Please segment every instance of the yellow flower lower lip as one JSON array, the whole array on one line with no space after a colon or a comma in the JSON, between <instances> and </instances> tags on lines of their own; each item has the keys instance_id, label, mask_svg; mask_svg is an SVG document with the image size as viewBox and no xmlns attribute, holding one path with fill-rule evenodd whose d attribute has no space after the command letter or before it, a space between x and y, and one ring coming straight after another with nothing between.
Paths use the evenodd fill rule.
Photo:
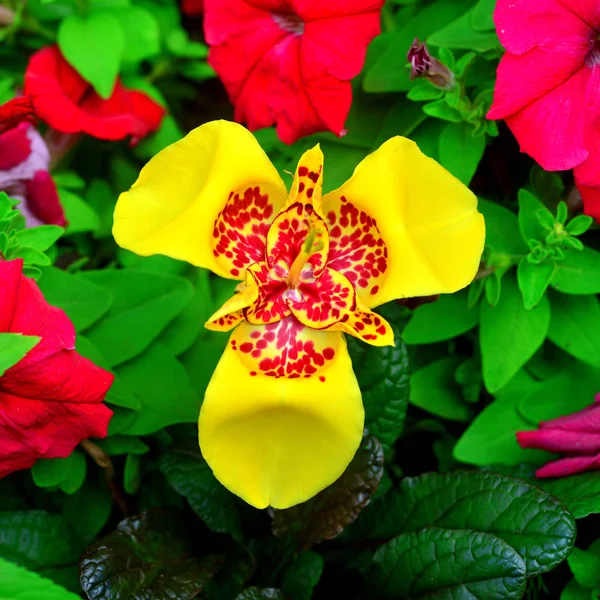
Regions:
<instances>
[{"instance_id":1,"label":"yellow flower lower lip","mask_svg":"<svg viewBox=\"0 0 600 600\"><path fill-rule=\"evenodd\" d=\"M359 164L352 178L337 190L322 196L323 156L318 146L302 155L289 194L277 172L249 132L239 125L221 121L205 124L152 159L130 191L121 195L115 211L114 237L121 246L143 255L165 254L243 282L235 294L205 325L210 329L234 332L206 391L199 422L200 449L219 482L254 506L285 508L309 499L340 476L357 450L363 433L364 413L343 332L375 345L394 344L391 326L370 309L393 299L455 292L469 284L477 270L484 242L484 226L474 194L405 138L393 138Z\"/></svg>"}]
</instances>

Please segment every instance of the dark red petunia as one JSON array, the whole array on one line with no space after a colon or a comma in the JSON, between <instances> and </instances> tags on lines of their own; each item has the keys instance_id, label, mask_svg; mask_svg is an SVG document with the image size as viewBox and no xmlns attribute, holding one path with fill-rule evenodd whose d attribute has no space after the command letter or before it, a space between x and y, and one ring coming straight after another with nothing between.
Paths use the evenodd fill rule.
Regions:
<instances>
[{"instance_id":1,"label":"dark red petunia","mask_svg":"<svg viewBox=\"0 0 600 600\"><path fill-rule=\"evenodd\" d=\"M27 226L31 227L46 224L66 226L65 214L60 203L58 192L49 172L50 157L47 146L35 127L28 123L22 123L16 127L0 134L0 189L13 198L20 200L18 207L25 217Z\"/></svg>"},{"instance_id":2,"label":"dark red petunia","mask_svg":"<svg viewBox=\"0 0 600 600\"><path fill-rule=\"evenodd\" d=\"M23 103L32 102L34 115L59 132L75 134L84 133L100 139L117 140L130 136L134 142L146 136L159 127L165 112L163 108L143 93L133 90L127 90L118 79L112 95L108 100L102 99L94 90L64 59L57 46L42 48L32 56L25 74L25 100L21 99ZM8 119L16 107L10 108L10 102L0 108L0 124Z\"/></svg>"},{"instance_id":3,"label":"dark red petunia","mask_svg":"<svg viewBox=\"0 0 600 600\"><path fill-rule=\"evenodd\" d=\"M517 439L522 448L535 448L566 455L566 457L550 463L539 469L535 474L539 477L561 477L589 470L600 469L600 393L595 403L576 413L540 423L539 430L518 432Z\"/></svg>"},{"instance_id":4,"label":"dark red petunia","mask_svg":"<svg viewBox=\"0 0 600 600\"><path fill-rule=\"evenodd\" d=\"M0 133L5 132L15 127L22 122L34 122L35 119L33 103L30 97L26 96L21 96L11 100L0 107Z\"/></svg>"},{"instance_id":5,"label":"dark red petunia","mask_svg":"<svg viewBox=\"0 0 600 600\"><path fill-rule=\"evenodd\" d=\"M183 13L190 16L198 16L203 14L204 10L204 0L182 0L182 5L181 5Z\"/></svg>"},{"instance_id":6,"label":"dark red petunia","mask_svg":"<svg viewBox=\"0 0 600 600\"><path fill-rule=\"evenodd\" d=\"M35 282L22 274L22 260L0 262L0 332L10 332L41 337L39 343L16 365L7 370L0 378L0 477L17 470L29 468L40 458L56 458L68 456L81 441L90 437L105 437L112 412L102 402L113 381L113 375L79 355L75 350L75 331L71 322L62 311L47 304Z\"/></svg>"},{"instance_id":7,"label":"dark red petunia","mask_svg":"<svg viewBox=\"0 0 600 600\"><path fill-rule=\"evenodd\" d=\"M291 143L301 137L320 131L330 131L341 136L352 101L351 79L358 75L364 63L367 46L380 31L380 12L385 0L205 0L205 36L210 47L209 62L221 78L235 107L235 120L246 123L252 131L275 124L281 141Z\"/></svg>"}]
</instances>

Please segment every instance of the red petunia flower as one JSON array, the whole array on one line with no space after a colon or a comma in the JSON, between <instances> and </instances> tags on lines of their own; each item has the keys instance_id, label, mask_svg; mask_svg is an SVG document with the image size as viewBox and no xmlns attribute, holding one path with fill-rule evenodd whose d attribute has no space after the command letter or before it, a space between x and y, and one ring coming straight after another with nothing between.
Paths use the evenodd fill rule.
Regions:
<instances>
[{"instance_id":1,"label":"red petunia flower","mask_svg":"<svg viewBox=\"0 0 600 600\"><path fill-rule=\"evenodd\" d=\"M500 61L493 105L487 117L491 119L504 119L520 143L522 151L528 153L546 170L564 170L577 167L575 174L584 199L586 213L600 218L600 87L600 4L589 0L498 0L494 16L498 34L507 52Z\"/></svg>"},{"instance_id":2,"label":"red petunia flower","mask_svg":"<svg viewBox=\"0 0 600 600\"><path fill-rule=\"evenodd\" d=\"M203 14L204 10L204 0L182 0L181 8L184 14L191 16L198 16Z\"/></svg>"},{"instance_id":3,"label":"red petunia flower","mask_svg":"<svg viewBox=\"0 0 600 600\"><path fill-rule=\"evenodd\" d=\"M0 378L0 478L16 470L29 468L40 458L67 457L81 441L90 437L105 437L112 411L101 403L113 380L113 375L95 365L75 352L75 331L72 324L62 311L47 304L35 282L22 274L22 260L0 262L0 332L10 332L41 337L39 343L17 364L6 371Z\"/></svg>"},{"instance_id":4,"label":"red petunia flower","mask_svg":"<svg viewBox=\"0 0 600 600\"><path fill-rule=\"evenodd\" d=\"M94 90L64 59L57 46L42 48L31 57L25 76L25 96L29 100L21 100L24 104L29 101L34 115L59 132L75 134L84 133L100 139L111 140L119 140L131 135L132 142L139 140L158 128L165 113L164 109L146 95L138 91L127 90L118 79L112 95L108 100L102 99ZM0 107L0 126L14 118L15 100Z\"/></svg>"},{"instance_id":5,"label":"red petunia flower","mask_svg":"<svg viewBox=\"0 0 600 600\"><path fill-rule=\"evenodd\" d=\"M27 123L22 123L16 127L0 134L0 190L12 197L20 200L19 208L25 217L27 226L32 227L44 224L66 226L65 214L60 203L58 192L49 172L50 155L44 140L33 126Z\"/></svg>"},{"instance_id":6,"label":"red petunia flower","mask_svg":"<svg viewBox=\"0 0 600 600\"><path fill-rule=\"evenodd\" d=\"M517 439L522 448L535 448L567 455L566 457L550 463L539 469L535 474L539 477L561 477L581 472L600 468L600 394L595 397L595 403L576 413L549 421L540 423L539 429L534 431L517 432Z\"/></svg>"},{"instance_id":7,"label":"red petunia flower","mask_svg":"<svg viewBox=\"0 0 600 600\"><path fill-rule=\"evenodd\" d=\"M279 137L286 143L292 143L299 138L316 132L329 130L341 136L352 101L351 79L362 69L368 44L380 31L380 11L384 0L205 0L205 36L210 47L209 62L221 78L235 107L235 119L254 130L276 124Z\"/></svg>"}]
</instances>

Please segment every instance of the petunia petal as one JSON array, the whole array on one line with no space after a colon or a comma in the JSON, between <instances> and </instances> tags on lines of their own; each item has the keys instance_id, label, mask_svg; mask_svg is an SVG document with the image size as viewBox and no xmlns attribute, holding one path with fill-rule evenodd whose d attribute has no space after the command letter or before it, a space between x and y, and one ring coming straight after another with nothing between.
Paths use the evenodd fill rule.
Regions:
<instances>
[{"instance_id":1,"label":"petunia petal","mask_svg":"<svg viewBox=\"0 0 600 600\"><path fill-rule=\"evenodd\" d=\"M563 477L583 472L589 470L596 470L600 468L600 455L594 456L585 456L564 458L547 464L540 468L536 472L536 477L541 478L550 478Z\"/></svg>"},{"instance_id":2,"label":"petunia petal","mask_svg":"<svg viewBox=\"0 0 600 600\"><path fill-rule=\"evenodd\" d=\"M271 326L251 326L243 323L234 332L208 387L199 418L199 436L202 453L219 481L230 490L257 508L286 508L307 500L339 478L354 455L362 437L364 416L360 392L342 334L335 332L317 332L298 325L292 317ZM245 344L252 344L254 348L263 346L261 357L254 358ZM270 365L265 373L259 366L268 360ZM295 350L298 358L291 358Z\"/></svg>"},{"instance_id":3,"label":"petunia petal","mask_svg":"<svg viewBox=\"0 0 600 600\"><path fill-rule=\"evenodd\" d=\"M568 7L569 4L584 3L591 5L596 3L585 0L498 0L495 11L494 18L498 35L503 46L510 52L517 54L524 54L536 46L549 47L565 47L582 44L582 40L590 39L591 27L581 17Z\"/></svg>"},{"instance_id":4,"label":"petunia petal","mask_svg":"<svg viewBox=\"0 0 600 600\"><path fill-rule=\"evenodd\" d=\"M160 152L143 168L138 179L129 192L122 194L116 206L113 233L118 245L144 256L162 254L210 269L222 276L235 279L244 279L245 267L263 258L268 227L274 215L284 203L286 195L285 186L275 169L252 135L240 125L224 121L214 121L195 129L183 139Z\"/></svg>"},{"instance_id":5,"label":"petunia petal","mask_svg":"<svg viewBox=\"0 0 600 600\"><path fill-rule=\"evenodd\" d=\"M362 301L369 309L393 299L455 292L469 284L477 271L484 245L485 227L482 215L477 212L477 199L466 187L433 160L422 154L414 142L400 137L394 137L360 163L351 178L337 190L323 197L323 212L341 214L342 198L370 216L388 250L387 269L376 292L363 295Z\"/></svg>"}]
</instances>

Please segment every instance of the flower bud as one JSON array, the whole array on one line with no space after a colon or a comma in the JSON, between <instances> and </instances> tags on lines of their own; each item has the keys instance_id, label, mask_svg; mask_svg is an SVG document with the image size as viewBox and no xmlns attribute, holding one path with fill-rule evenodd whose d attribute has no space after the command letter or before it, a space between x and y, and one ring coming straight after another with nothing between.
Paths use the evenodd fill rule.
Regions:
<instances>
[{"instance_id":1,"label":"flower bud","mask_svg":"<svg viewBox=\"0 0 600 600\"><path fill-rule=\"evenodd\" d=\"M407 59L411 64L411 80L416 78L423 77L429 80L432 84L441 89L450 90L455 87L455 77L453 72L444 64L430 54L425 43L421 43L416 37L407 55Z\"/></svg>"},{"instance_id":2,"label":"flower bud","mask_svg":"<svg viewBox=\"0 0 600 600\"><path fill-rule=\"evenodd\" d=\"M12 10L4 6L0 6L0 27L9 26L14 22L15 14Z\"/></svg>"}]
</instances>

